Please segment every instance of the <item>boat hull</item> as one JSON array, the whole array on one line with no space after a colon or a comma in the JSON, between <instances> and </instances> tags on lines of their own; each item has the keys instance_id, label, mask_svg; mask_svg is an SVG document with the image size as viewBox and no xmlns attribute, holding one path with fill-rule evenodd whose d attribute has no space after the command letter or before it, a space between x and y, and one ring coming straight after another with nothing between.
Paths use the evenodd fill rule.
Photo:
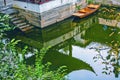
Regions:
<instances>
[{"instance_id":1,"label":"boat hull","mask_svg":"<svg viewBox=\"0 0 120 80\"><path fill-rule=\"evenodd\" d=\"M79 12L74 13L73 16L78 16L76 17L82 18L86 17L97 11L99 9L100 5L97 5L91 4L86 7L80 10L77 11Z\"/></svg>"}]
</instances>

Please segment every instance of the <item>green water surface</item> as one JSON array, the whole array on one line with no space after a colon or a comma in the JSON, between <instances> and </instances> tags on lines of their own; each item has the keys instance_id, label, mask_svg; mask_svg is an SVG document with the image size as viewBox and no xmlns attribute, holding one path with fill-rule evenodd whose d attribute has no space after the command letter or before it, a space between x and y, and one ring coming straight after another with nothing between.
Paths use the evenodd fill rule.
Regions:
<instances>
[{"instance_id":1,"label":"green water surface","mask_svg":"<svg viewBox=\"0 0 120 80\"><path fill-rule=\"evenodd\" d=\"M111 16L111 15L115 14L111 12L111 13L108 14L99 10L99 11L88 17L81 19L72 17L60 22L47 27L43 29L35 28L29 31L25 32L21 32L17 30L16 29L13 33L9 34L13 38L21 40L21 43L18 45L22 47L22 46L27 45L33 48L42 49L40 48L51 46L51 48L45 56L44 58L44 62L51 62L52 64L51 69L55 69L59 67L64 65L68 68L66 77L67 76L70 80L120 80L120 56L119 52L120 44L120 30L116 25L115 27L106 25L107 24L99 24L99 18L102 18L111 20L115 20L119 21L119 17ZM105 8L109 10L113 9L115 9L116 13L119 13L119 8ZM27 61L29 62L31 60L32 58Z\"/></svg>"}]
</instances>

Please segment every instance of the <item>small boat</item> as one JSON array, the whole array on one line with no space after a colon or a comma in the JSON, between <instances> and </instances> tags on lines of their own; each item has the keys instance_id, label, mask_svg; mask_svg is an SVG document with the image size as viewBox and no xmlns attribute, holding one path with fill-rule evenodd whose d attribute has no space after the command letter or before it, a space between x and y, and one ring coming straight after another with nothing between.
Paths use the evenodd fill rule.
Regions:
<instances>
[{"instance_id":1,"label":"small boat","mask_svg":"<svg viewBox=\"0 0 120 80\"><path fill-rule=\"evenodd\" d=\"M77 16L78 17L83 18L93 13L99 9L100 5L101 4L88 4L90 5L86 5L88 6L84 8L80 10L78 10L75 14L74 12L73 16Z\"/></svg>"}]
</instances>

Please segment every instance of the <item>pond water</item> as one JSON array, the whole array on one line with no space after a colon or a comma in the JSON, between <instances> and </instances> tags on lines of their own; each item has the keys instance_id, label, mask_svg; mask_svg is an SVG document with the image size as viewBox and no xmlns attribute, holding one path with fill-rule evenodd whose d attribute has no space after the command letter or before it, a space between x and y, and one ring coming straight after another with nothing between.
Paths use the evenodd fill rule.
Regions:
<instances>
[{"instance_id":1,"label":"pond water","mask_svg":"<svg viewBox=\"0 0 120 80\"><path fill-rule=\"evenodd\" d=\"M27 45L33 48L35 48L42 49L40 48L51 46L50 50L48 52L45 56L44 58L44 62L51 62L52 64L51 69L55 69L59 67L64 65L67 66L68 70L67 71L67 75L68 79L73 80L120 80L120 57L119 53L120 49L120 29L116 27L113 27L115 22L110 20L114 20L114 17L111 17L112 14L101 13L100 10L92 15L83 19L79 19L75 18L73 21L73 17L52 25L48 27L43 29L35 28L30 31L23 33L17 30L16 29L13 33L9 34L13 38L21 40L21 44L18 45L21 47L24 45ZM31 56L28 60L31 63L33 61ZM105 19L105 21L101 22L100 23L102 17L102 20ZM117 20L116 24L119 24L119 20ZM111 15L109 16L104 16L105 15ZM106 17L107 17L107 21L106 18Z\"/></svg>"}]
</instances>

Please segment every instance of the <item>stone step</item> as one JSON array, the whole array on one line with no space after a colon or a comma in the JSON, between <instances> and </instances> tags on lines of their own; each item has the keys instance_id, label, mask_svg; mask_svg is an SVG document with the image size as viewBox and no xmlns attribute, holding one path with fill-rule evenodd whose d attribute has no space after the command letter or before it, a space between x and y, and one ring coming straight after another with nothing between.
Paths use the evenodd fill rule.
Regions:
<instances>
[{"instance_id":1,"label":"stone step","mask_svg":"<svg viewBox=\"0 0 120 80\"><path fill-rule=\"evenodd\" d=\"M14 18L12 18L11 21L19 20L21 18L16 17Z\"/></svg>"},{"instance_id":2,"label":"stone step","mask_svg":"<svg viewBox=\"0 0 120 80\"><path fill-rule=\"evenodd\" d=\"M21 29L23 32L24 30L24 32L29 30L33 28L33 26L31 26Z\"/></svg>"},{"instance_id":3,"label":"stone step","mask_svg":"<svg viewBox=\"0 0 120 80\"><path fill-rule=\"evenodd\" d=\"M3 11L9 9L9 7L0 6L0 11Z\"/></svg>"},{"instance_id":4,"label":"stone step","mask_svg":"<svg viewBox=\"0 0 120 80\"><path fill-rule=\"evenodd\" d=\"M16 14L12 14L14 15L10 15L9 18L11 19L16 17L18 15Z\"/></svg>"},{"instance_id":5,"label":"stone step","mask_svg":"<svg viewBox=\"0 0 120 80\"><path fill-rule=\"evenodd\" d=\"M19 27L20 29L30 26L30 24L27 24Z\"/></svg>"},{"instance_id":6,"label":"stone step","mask_svg":"<svg viewBox=\"0 0 120 80\"><path fill-rule=\"evenodd\" d=\"M25 22L21 23L16 24L17 26L18 27L28 24Z\"/></svg>"},{"instance_id":7,"label":"stone step","mask_svg":"<svg viewBox=\"0 0 120 80\"><path fill-rule=\"evenodd\" d=\"M10 15L11 14L18 13L18 11L14 9L10 8L7 9L2 11L1 12L1 13Z\"/></svg>"},{"instance_id":8,"label":"stone step","mask_svg":"<svg viewBox=\"0 0 120 80\"><path fill-rule=\"evenodd\" d=\"M23 22L23 20L19 20L19 19L15 21L12 22L15 24L17 24Z\"/></svg>"},{"instance_id":9,"label":"stone step","mask_svg":"<svg viewBox=\"0 0 120 80\"><path fill-rule=\"evenodd\" d=\"M16 17L16 15L10 15L9 18L11 19Z\"/></svg>"}]
</instances>

